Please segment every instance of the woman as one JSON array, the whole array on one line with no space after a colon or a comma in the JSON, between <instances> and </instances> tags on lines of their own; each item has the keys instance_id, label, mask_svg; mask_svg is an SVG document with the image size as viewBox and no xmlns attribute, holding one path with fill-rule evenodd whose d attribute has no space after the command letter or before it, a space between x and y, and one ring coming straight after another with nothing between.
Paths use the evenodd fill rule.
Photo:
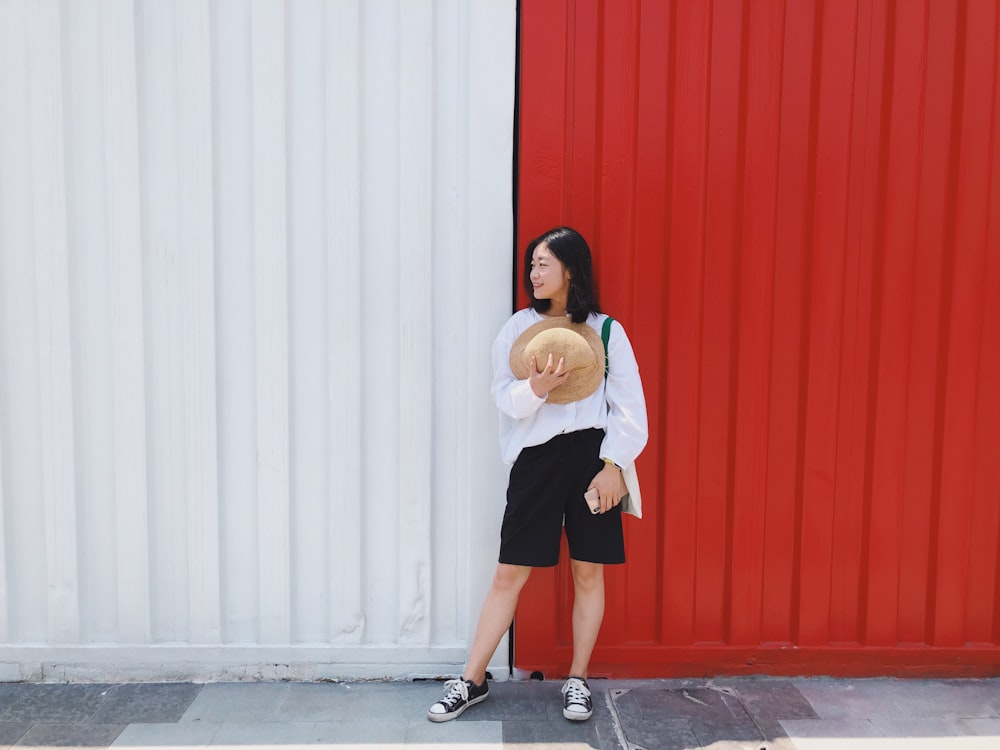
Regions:
<instances>
[{"instance_id":1,"label":"woman","mask_svg":"<svg viewBox=\"0 0 1000 750\"><path fill-rule=\"evenodd\" d=\"M604 564L623 564L625 557L621 515L622 469L632 463L644 447L648 436L644 399L635 356L622 326L611 324L606 361L599 334L608 316L601 314L592 276L591 252L582 235L566 226L547 232L530 243L525 251L523 283L532 303L512 316L499 333L493 348L494 378L492 392L500 412L500 440L503 459L511 468L497 570L481 611L468 660L461 679L445 682L445 696L428 710L428 719L438 722L453 719L488 696L487 663L512 621L519 595L533 568L557 565L562 528L566 530L574 584L572 665L563 688L565 718L584 721L592 715L592 699L587 681L589 662L604 614ZM578 346L571 354L547 350L543 330L563 328ZM582 496L596 492L593 512ZM593 347L594 357L578 350Z\"/></svg>"}]
</instances>

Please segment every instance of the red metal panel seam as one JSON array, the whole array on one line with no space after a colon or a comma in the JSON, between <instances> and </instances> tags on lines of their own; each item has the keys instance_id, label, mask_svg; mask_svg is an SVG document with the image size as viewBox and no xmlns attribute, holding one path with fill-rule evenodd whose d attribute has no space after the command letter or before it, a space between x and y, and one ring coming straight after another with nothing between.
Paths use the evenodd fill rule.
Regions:
<instances>
[{"instance_id":1,"label":"red metal panel seam","mask_svg":"<svg viewBox=\"0 0 1000 750\"><path fill-rule=\"evenodd\" d=\"M710 91L713 74L712 60L713 48L714 4L710 4L707 11L705 61L706 92L704 105L705 129L705 144L700 166L700 212L698 218L698 276L697 281L698 295L696 360L698 371L694 376L697 392L696 399L695 488L695 558L696 562L694 600L694 634L697 641L715 640L712 636L699 629L704 627L704 622L701 618L706 587L704 570L708 567L699 556L699 549L704 550L703 536L706 532L703 468L706 461L704 448L707 431L704 414L706 389L704 379L706 314L707 236L709 201L708 178L711 149L712 120Z\"/></svg>"},{"instance_id":2,"label":"red metal panel seam","mask_svg":"<svg viewBox=\"0 0 1000 750\"><path fill-rule=\"evenodd\" d=\"M972 9L967 2L961 25L962 36L956 48L961 77L960 104L956 107L952 162L955 179L953 203L953 226L947 235L953 261L953 285L949 332L948 369L943 430L942 498L949 498L949 511L942 518L942 549L951 552L941 558L939 568L944 584L939 588L940 602L937 610L951 615L950 637L961 643L968 642L972 615L968 606L972 583L970 576L973 555L977 552L972 531L975 509L973 502L975 441L978 409L976 376L979 370L979 342L985 307L982 296L985 260L985 197L981 187L989 180L981 154L988 149L988 112L980 111L985 98L978 66L970 65L983 46L982 25L971 14Z\"/></svg>"},{"instance_id":3,"label":"red metal panel seam","mask_svg":"<svg viewBox=\"0 0 1000 750\"><path fill-rule=\"evenodd\" d=\"M779 494L770 456L772 450L778 453L774 424L774 415L778 402L775 391L776 336L774 322L778 314L778 229L780 182L781 129L784 98L781 76L776 76L775 88L774 118L776 123L772 180L770 200L772 208L768 221L770 227L769 238L770 285L771 293L770 306L767 312L771 329L769 333L769 348L766 361L766 413L763 428L766 438L762 469L764 476L764 513L762 541L764 549L761 561L761 583L760 598L762 605L760 632L762 640L787 643L789 638L788 630L771 635L767 614L776 608L774 592L780 592L784 600L782 614L789 616L790 592L784 588L784 574L779 582L769 567L768 549L774 547L766 541L772 539L773 518L778 515L778 528L781 529L784 514L780 507L776 510L774 496ZM782 6L780 23L774 32L778 71L783 71L785 63L785 39L787 16L787 10Z\"/></svg>"},{"instance_id":4,"label":"red metal panel seam","mask_svg":"<svg viewBox=\"0 0 1000 750\"><path fill-rule=\"evenodd\" d=\"M640 46L642 22L642 1L635 5L632 44L632 61L635 82L633 89L635 99L632 110L635 114L632 130L631 179L629 226L631 233L627 258L628 262L625 277L632 286L635 275L639 246L636 229L638 225L639 185L639 133L642 113L640 95ZM634 295L627 295L631 303L626 313L628 323L634 321L640 312L639 302Z\"/></svg>"},{"instance_id":5,"label":"red metal panel seam","mask_svg":"<svg viewBox=\"0 0 1000 750\"><path fill-rule=\"evenodd\" d=\"M560 195L560 218L557 223L570 223L564 218L570 214L570 187L573 183L573 166L574 123L572 115L576 110L576 88L573 84L573 74L576 58L576 0L567 0L565 5L566 29L566 58L563 68L563 93L564 97L563 112L570 115L563 120L563 180Z\"/></svg>"},{"instance_id":6,"label":"red metal panel seam","mask_svg":"<svg viewBox=\"0 0 1000 750\"><path fill-rule=\"evenodd\" d=\"M675 95L670 120L671 141L666 142L670 171L666 176L675 218L667 228L671 251L668 255L666 307L663 318L671 348L664 373L667 400L663 424L665 444L674 448L665 454L663 526L664 532L663 569L665 579L673 583L664 588L664 633L671 641L688 643L694 640L694 600L696 563L694 545L696 485L694 481L697 433L695 380L690 363L696 355L696 330L688 319L681 323L679 311L695 308L697 292L695 285L682 283L681 272L694 267L689 249L681 245L694 237L690 221L693 190L687 176L695 173L692 156L701 143L693 138L686 149L681 150L677 143L696 129L690 122L695 114L686 99L682 105L678 100L680 88L696 75L693 71L701 64L692 53L693 39L691 17L696 8L684 4L673 9L674 45L672 60Z\"/></svg>"},{"instance_id":7,"label":"red metal panel seam","mask_svg":"<svg viewBox=\"0 0 1000 750\"><path fill-rule=\"evenodd\" d=\"M737 360L738 371L736 409L733 432L735 441L733 538L732 557L740 563L733 565L732 609L741 614L732 618L732 644L749 645L762 643L765 606L765 557L768 546L767 463L769 412L771 408L770 363L773 355L774 231L776 216L776 178L778 145L777 130L773 127L781 112L773 103L780 98L776 77L768 75L768 64L780 46L783 31L774 5L749 6L745 83L740 85L746 104L746 127L742 151L746 159L739 187L744 198L739 230L742 241L740 267L737 283L740 291Z\"/></svg>"},{"instance_id":8,"label":"red metal panel seam","mask_svg":"<svg viewBox=\"0 0 1000 750\"><path fill-rule=\"evenodd\" d=\"M677 3L670 3L668 13L668 55L666 121L664 136L664 181L666 244L664 248L663 279L663 290L670 290L670 264L669 257L673 250L669 243L669 228L672 224L674 152L676 109L677 31ZM673 339L670 335L669 316L670 304L661 305L660 323L663 339L658 369L662 376L660 380L664 385L660 396L665 407L670 402L671 393L666 389L670 382L667 374L671 365L670 353ZM661 643L667 639L666 621L671 615L665 611L664 606L669 600L665 593L668 578L665 572L666 557L663 543L657 543L657 555L656 594L660 598L659 617L656 629ZM672 500L667 490L667 461L655 460L657 501L660 505L658 540L666 540L669 515L665 506ZM668 439L667 412L664 407L653 421L658 443L664 456L668 456L671 444Z\"/></svg>"},{"instance_id":9,"label":"red metal panel seam","mask_svg":"<svg viewBox=\"0 0 1000 750\"><path fill-rule=\"evenodd\" d=\"M593 221L591 233L598 246L604 246L602 218L599 208L603 203L604 183L602 176L605 158L604 147L604 99L602 95L606 88L605 75L605 42L604 3L597 1L597 23L596 74L594 84L597 90L595 116L595 155L591 180L594 187L594 205L585 208Z\"/></svg>"},{"instance_id":10,"label":"red metal panel seam","mask_svg":"<svg viewBox=\"0 0 1000 750\"><path fill-rule=\"evenodd\" d=\"M909 342L906 369L900 376L906 378L905 426L900 435L903 442L902 495L908 507L900 519L900 538L906 542L900 545L900 577L898 591L897 639L905 643L927 643L926 620L930 597L925 574L931 541L929 487L931 483L932 450L927 449L927 435L932 432L932 417L927 417L928 407L921 408L921 397L927 388L920 378L922 361L927 359L915 328L925 315L929 320L931 304L937 306L937 298L924 297L918 306L917 301L929 275L924 269L927 237L925 204L927 160L923 150L927 120L927 73L929 6L925 0L918 27L912 14L898 13L898 23L907 25L908 32L899 36L897 48L901 50L909 75L903 85L915 79L912 112L914 127L911 175L913 179L912 208L907 217L900 216L900 223L907 223L906 244L899 252L909 252L912 263L905 335Z\"/></svg>"},{"instance_id":11,"label":"red metal panel seam","mask_svg":"<svg viewBox=\"0 0 1000 750\"><path fill-rule=\"evenodd\" d=\"M788 301L792 296L783 294L787 277L793 275L784 261L790 253L782 250L786 236L795 236L788 221L777 221L788 201L785 186L789 184L785 155L790 138L788 125L789 77L795 75L790 38L789 29L794 27L787 4L783 4L779 46L779 75L777 85L777 108L778 132L774 184L775 218L772 241L772 285L774 289L770 321L773 330L769 372L769 392L767 482L769 497L767 503L768 524L765 532L778 542L768 547L765 563L765 577L774 593L768 613L777 610L775 614L765 617L763 633L768 640L791 642L791 634L795 629L798 585L795 562L799 556L800 523L797 519L799 500L796 460L789 472L786 461L777 462L776 455L794 454L798 444L787 439L789 434L797 434L797 416L787 406L789 394L802 383L798 377L788 374L794 369L786 365L798 357L781 338L782 326L789 326L794 330L800 309L792 307ZM773 601L780 594L780 608Z\"/></svg>"},{"instance_id":12,"label":"red metal panel seam","mask_svg":"<svg viewBox=\"0 0 1000 750\"><path fill-rule=\"evenodd\" d=\"M602 32L604 59L600 67L608 83L602 91L601 137L603 160L601 171L605 198L593 211L602 226L615 228L604 232L597 249L597 274L603 288L611 293L602 295L605 306L634 334L631 306L626 291L635 284L629 269L634 266L636 225L637 139L639 125L637 60L638 52L638 18L633 4L617 4L610 7L602 5L602 20L598 22ZM627 571L621 567L606 570L606 615L598 645L626 640L626 624L643 610L638 603L627 613Z\"/></svg>"},{"instance_id":13,"label":"red metal panel seam","mask_svg":"<svg viewBox=\"0 0 1000 750\"><path fill-rule=\"evenodd\" d=\"M733 604L734 526L736 495L736 452L738 384L739 376L740 306L742 297L742 270L744 211L745 207L744 190L746 170L747 84L749 26L749 7L741 3L739 68L737 88L737 112L736 139L735 208L733 220L733 266L731 272L733 295L730 312L729 371L728 383L726 481L725 575L723 589L725 597L723 611L724 625L723 636L726 643L732 643L733 623ZM753 614L759 623L759 611Z\"/></svg>"},{"instance_id":14,"label":"red metal panel seam","mask_svg":"<svg viewBox=\"0 0 1000 750\"><path fill-rule=\"evenodd\" d=\"M796 481L797 495L795 525L796 533L794 563L793 618L792 627L793 643L802 644L802 587L805 469L805 453L803 449L805 442L809 393L808 370L812 318L808 282L812 278L813 250L812 240L815 230L816 163L815 157L819 126L819 99L820 63L823 51L822 23L824 0L817 0L813 19L813 52L811 61L810 80L808 139L808 161L806 183L808 187L802 241L804 259L800 304L802 318L799 349L799 381L802 385L799 393L796 468Z\"/></svg>"},{"instance_id":15,"label":"red metal panel seam","mask_svg":"<svg viewBox=\"0 0 1000 750\"><path fill-rule=\"evenodd\" d=\"M1000 373L995 352L1000 351L1000 343L989 345L991 301L1000 299L998 295L991 296L991 252L990 235L991 180L996 158L996 89L998 69L997 4L984 0L970 7L970 26L982 46L974 72L979 71L988 81L981 81L982 91L970 98L984 109L983 127L986 142L982 150L988 155L977 168L984 170L980 187L982 216L967 225L973 228L981 228L982 236L978 243L983 254L979 303L980 329L976 345L979 366L976 375L976 411L973 450L973 482L971 490L973 510L970 568L980 574L971 576L966 605L968 626L967 643L990 643L993 638L994 612L994 593L997 581L997 557L1000 552L1000 534L997 530L1000 518L1000 471L994 458L1000 450L1000 440L994 452L989 450L989 435L1000 424L999 393ZM973 8L981 15L972 21ZM983 65L984 60L992 60L992 67ZM970 147L970 153L979 153L975 147Z\"/></svg>"},{"instance_id":16,"label":"red metal panel seam","mask_svg":"<svg viewBox=\"0 0 1000 750\"><path fill-rule=\"evenodd\" d=\"M842 431L846 440L843 503L847 507L842 524L840 576L841 615L839 640L864 643L861 633L865 623L862 611L869 570L863 565L870 511L870 497L866 492L873 437L871 429L875 395L871 375L878 354L871 349L879 326L873 314L879 290L874 284L876 263L881 251L874 240L879 219L872 207L878 200L880 154L878 150L881 106L881 57L875 49L877 37L875 10L870 2L861 1L857 12L853 98L853 116L850 124L851 152L845 239L848 264L847 286L852 287L853 303L848 306L851 320L846 347L850 349L847 372L841 389L850 399L846 429Z\"/></svg>"},{"instance_id":17,"label":"red metal panel seam","mask_svg":"<svg viewBox=\"0 0 1000 750\"><path fill-rule=\"evenodd\" d=\"M853 74L855 62L856 4L830 3L825 6L819 85L819 123L815 153L817 197L813 225L813 274L807 281L811 291L811 334L808 360L809 398L807 404L807 429L803 446L807 468L803 492L808 498L803 515L804 533L810 541L803 555L803 642L816 644L843 639L840 587L845 581L840 569L842 527L846 501L844 491L845 416L850 407L844 388L850 365L846 337L852 290L848 284L846 228L852 143L849 125L853 116Z\"/></svg>"},{"instance_id":18,"label":"red metal panel seam","mask_svg":"<svg viewBox=\"0 0 1000 750\"><path fill-rule=\"evenodd\" d=\"M952 100L950 89L943 89L938 79L941 54L937 50L950 25L949 20L936 17L932 11L932 3L928 1L925 16L923 91L920 152L920 186L916 215L917 284L912 314L914 356L909 375L914 383L910 417L915 423L907 435L916 458L911 460L907 472L908 486L921 503L912 515L917 522L908 530L920 545L903 568L922 589L921 611L911 613L920 616L919 642L933 645L939 503L940 465L940 415L942 354L940 348L942 338L943 282L946 260L943 256L943 208L946 204L947 168L940 165L942 159L928 144L944 139L939 135Z\"/></svg>"},{"instance_id":19,"label":"red metal panel seam","mask_svg":"<svg viewBox=\"0 0 1000 750\"><path fill-rule=\"evenodd\" d=\"M642 122L641 87L642 11L643 5L640 1L634 7L635 13L631 23L630 36L632 48L632 67L634 79L632 111L634 115L632 127L631 170L629 228L631 233L627 248L622 250L627 265L625 275L627 289L635 289L637 285L636 279L637 257L641 247L639 239L639 196L641 187L639 142L640 138L640 126ZM634 621L629 612L629 599L635 579L627 568L617 576L623 598L619 614L621 639L624 643L630 640L626 631L630 619ZM649 306L648 300L640 300L636 294L627 295L628 304L623 314L632 337L637 337L638 328L635 324ZM633 523L626 524L626 543L648 529L644 526L633 534ZM651 622L643 625L656 633L656 615L652 614ZM655 550L661 546L655 538L642 534L642 538L648 538ZM648 615L661 610L655 603L643 612ZM652 581L658 580L662 568L657 564ZM655 511L651 509L648 513L655 518ZM657 599L662 588L656 587ZM633 349L638 344L633 340ZM640 355L636 352L637 360Z\"/></svg>"},{"instance_id":20,"label":"red metal panel seam","mask_svg":"<svg viewBox=\"0 0 1000 750\"><path fill-rule=\"evenodd\" d=\"M932 529L933 539L930 550L928 573L928 614L926 626L926 641L932 645L956 645L948 635L939 633L942 598L938 587L941 559L943 471L947 387L950 363L948 357L950 346L955 274L954 243L949 238L954 236L957 193L957 162L964 91L964 59L960 53L965 44L966 2L959 2L956 9L951 88L951 115L949 124L943 230L943 258L940 282L940 297L934 420L932 487Z\"/></svg>"},{"instance_id":21,"label":"red metal panel seam","mask_svg":"<svg viewBox=\"0 0 1000 750\"><path fill-rule=\"evenodd\" d=\"M782 542L772 547L767 562L769 575L779 580L783 595L782 611L767 624L791 642L798 629L799 560L801 556L800 477L799 434L801 430L798 393L802 389L800 344L802 340L802 267L806 255L797 251L805 234L805 209L808 181L808 119L801 116L797 104L808 95L811 76L807 62L811 57L810 29L816 29L811 8L803 4L786 4L783 10L783 29L781 39L781 60L778 158L775 194L776 211L785 219L775 224L774 306L771 324L776 332L771 371L772 406L769 429L776 452L769 454L769 485L774 488L768 512L786 523L772 525L769 530Z\"/></svg>"},{"instance_id":22,"label":"red metal panel seam","mask_svg":"<svg viewBox=\"0 0 1000 750\"><path fill-rule=\"evenodd\" d=\"M872 271L871 285L873 290L871 310L872 322L869 345L868 389L871 399L865 430L867 448L864 470L864 523L862 534L861 570L865 572L858 593L858 631L861 642L868 645L870 639L869 602L872 586L872 528L875 503L874 494L879 384L884 307L884 285L886 281L886 225L885 220L889 175L890 137L892 129L893 91L896 23L895 25L896 0L888 0L885 11L882 73L879 88L881 104L879 118L879 130L876 156L878 163L874 200L878 217L874 224Z\"/></svg>"},{"instance_id":23,"label":"red metal panel seam","mask_svg":"<svg viewBox=\"0 0 1000 750\"><path fill-rule=\"evenodd\" d=\"M709 66L706 140L707 144L704 172L705 204L700 218L703 224L702 269L700 387L699 419L703 427L699 444L698 538L700 549L698 607L702 641L727 643L730 639L732 516L732 475L733 349L733 301L736 293L737 231L733 217L739 212L739 185L732 177L739 164L740 43L742 16L733 8L721 8L715 4L709 21Z\"/></svg>"},{"instance_id":24,"label":"red metal panel seam","mask_svg":"<svg viewBox=\"0 0 1000 750\"><path fill-rule=\"evenodd\" d=\"M880 359L878 365L872 481L872 495L881 499L872 503L870 557L867 637L876 645L892 646L905 639L920 640L907 634L901 624L906 618L907 600L921 584L907 584L904 563L913 544L906 540L907 519L913 515L913 503L907 492L908 445L907 430L913 428L909 404L912 380L909 374L914 357L911 334L915 287L916 210L919 187L919 128L905 126L919 121L923 96L922 77L909 73L922 56L925 21L904 13L894 4L886 20L892 48L886 54L884 136L883 217L878 226L883 261L879 337Z\"/></svg>"},{"instance_id":25,"label":"red metal panel seam","mask_svg":"<svg viewBox=\"0 0 1000 750\"><path fill-rule=\"evenodd\" d=\"M989 187L990 204L990 214L987 219L987 247L990 251L986 277L988 281L986 299L992 302L991 310L998 315L992 319L992 325L984 326L984 333L988 332L992 339L984 341L983 350L989 354L989 368L981 383L1000 383L1000 325L996 324L1000 316L1000 254L997 250L1000 246L1000 56L994 56L993 112L991 149L992 155L991 183ZM995 459L1000 450L1000 394L995 387L989 392L992 397L992 407L990 412L994 417L991 426L990 438L983 441L984 463L990 467L992 476L987 481L986 493L994 504L1000 495L1000 469ZM998 545L995 568L996 573L993 597L994 605L992 639L993 644L1000 644L1000 547ZM994 50L1000 50L1000 11L995 15L994 30ZM1000 519L996 527L996 539L1000 542Z\"/></svg>"}]
</instances>

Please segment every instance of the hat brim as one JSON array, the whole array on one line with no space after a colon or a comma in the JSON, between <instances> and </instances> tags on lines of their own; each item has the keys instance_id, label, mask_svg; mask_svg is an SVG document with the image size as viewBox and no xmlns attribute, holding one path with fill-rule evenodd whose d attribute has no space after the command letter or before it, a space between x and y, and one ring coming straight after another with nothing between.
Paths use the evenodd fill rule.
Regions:
<instances>
[{"instance_id":1,"label":"hat brim","mask_svg":"<svg viewBox=\"0 0 1000 750\"><path fill-rule=\"evenodd\" d=\"M598 333L586 323L574 323L565 318L552 318L535 323L524 331L512 345L509 360L512 373L519 379L524 380L530 376L530 355L526 354L526 350L533 339L540 333L555 328L564 328L574 332L580 336L593 355L593 363L585 367L578 367L571 372L566 382L552 389L548 394L547 403L566 404L589 397L598 389L604 377L605 352L603 343Z\"/></svg>"}]
</instances>

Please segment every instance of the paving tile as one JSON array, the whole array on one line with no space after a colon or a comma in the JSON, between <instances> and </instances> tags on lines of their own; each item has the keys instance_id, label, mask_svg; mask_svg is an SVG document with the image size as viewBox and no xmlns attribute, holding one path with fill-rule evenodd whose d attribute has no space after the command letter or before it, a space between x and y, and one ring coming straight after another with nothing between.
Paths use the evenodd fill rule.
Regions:
<instances>
[{"instance_id":1,"label":"paving tile","mask_svg":"<svg viewBox=\"0 0 1000 750\"><path fill-rule=\"evenodd\" d=\"M723 720L690 721L691 730L701 746L721 750L725 747L740 748L755 746L759 749L767 739L748 715L745 719Z\"/></svg>"},{"instance_id":2,"label":"paving tile","mask_svg":"<svg viewBox=\"0 0 1000 750\"><path fill-rule=\"evenodd\" d=\"M562 707L561 684L537 681L523 682L509 682L491 684L489 699L468 710L459 720L473 720L504 721L509 720L547 722L552 720L555 715L551 708L558 707L558 720L565 722L561 714Z\"/></svg>"},{"instance_id":3,"label":"paving tile","mask_svg":"<svg viewBox=\"0 0 1000 750\"><path fill-rule=\"evenodd\" d=\"M754 721L757 727L760 731L764 739L763 747L767 750L794 750L794 745L781 725L781 721L776 719L755 718Z\"/></svg>"},{"instance_id":4,"label":"paving tile","mask_svg":"<svg viewBox=\"0 0 1000 750\"><path fill-rule=\"evenodd\" d=\"M427 709L442 695L441 685L431 683L390 682L373 682L369 683L293 683L279 705L274 718L283 721L349 721L364 716L376 721L394 719L411 719L426 716Z\"/></svg>"},{"instance_id":5,"label":"paving tile","mask_svg":"<svg viewBox=\"0 0 1000 750\"><path fill-rule=\"evenodd\" d=\"M940 738L904 738L882 737L872 738L857 737L853 738L812 738L795 740L796 750L996 750L996 742L993 738L975 737L962 737L950 738L944 741Z\"/></svg>"},{"instance_id":6,"label":"paving tile","mask_svg":"<svg viewBox=\"0 0 1000 750\"><path fill-rule=\"evenodd\" d=\"M20 689L24 686L20 684L0 683L0 712L11 702L16 698Z\"/></svg>"},{"instance_id":7,"label":"paving tile","mask_svg":"<svg viewBox=\"0 0 1000 750\"><path fill-rule=\"evenodd\" d=\"M701 746L690 726L689 722L684 719L663 719L659 720L639 719L633 719L627 726L622 728L624 736L631 747L643 748L643 750L690 750Z\"/></svg>"},{"instance_id":8,"label":"paving tile","mask_svg":"<svg viewBox=\"0 0 1000 750\"><path fill-rule=\"evenodd\" d=\"M0 713L0 722L21 722L72 723L88 721L106 700L107 694L112 686L108 685L56 684L19 684L11 699Z\"/></svg>"},{"instance_id":9,"label":"paving tile","mask_svg":"<svg viewBox=\"0 0 1000 750\"><path fill-rule=\"evenodd\" d=\"M972 735L972 730L958 720L941 718L917 718L913 717L888 719L881 717L875 717L870 720L880 735L888 737L907 738L951 738Z\"/></svg>"},{"instance_id":10,"label":"paving tile","mask_svg":"<svg viewBox=\"0 0 1000 750\"><path fill-rule=\"evenodd\" d=\"M968 728L970 734L978 736L987 736L996 738L997 742L997 747L1000 748L1000 718L967 718L959 720L961 724Z\"/></svg>"},{"instance_id":11,"label":"paving tile","mask_svg":"<svg viewBox=\"0 0 1000 750\"><path fill-rule=\"evenodd\" d=\"M405 742L407 746L412 745L421 748L435 748L440 745L463 744L475 744L475 750L503 750L502 722L486 721L465 722L459 721L451 721L437 724L429 721L424 717L410 721L407 731Z\"/></svg>"},{"instance_id":12,"label":"paving tile","mask_svg":"<svg viewBox=\"0 0 1000 750\"><path fill-rule=\"evenodd\" d=\"M735 688L741 702L748 713L755 717L763 719L814 719L819 718L814 709L794 684L783 682L768 683L768 682L743 684Z\"/></svg>"},{"instance_id":13,"label":"paving tile","mask_svg":"<svg viewBox=\"0 0 1000 750\"><path fill-rule=\"evenodd\" d=\"M211 740L208 746L224 746L243 747L266 746L274 750L298 748L310 742L313 735L314 722L289 722L241 723L222 723Z\"/></svg>"},{"instance_id":14,"label":"paving tile","mask_svg":"<svg viewBox=\"0 0 1000 750\"><path fill-rule=\"evenodd\" d=\"M857 720L784 720L780 722L787 735L794 741L798 748L801 739L830 739L871 738L881 736L879 731L869 719L859 719Z\"/></svg>"},{"instance_id":15,"label":"paving tile","mask_svg":"<svg viewBox=\"0 0 1000 750\"><path fill-rule=\"evenodd\" d=\"M386 720L374 722L358 719L348 721L316 722L313 726L307 745L335 745L338 750L350 744L366 745L370 749L372 744L378 743L400 745L405 742L410 719Z\"/></svg>"},{"instance_id":16,"label":"paving tile","mask_svg":"<svg viewBox=\"0 0 1000 750\"><path fill-rule=\"evenodd\" d=\"M117 750L129 750L133 748L183 748L187 750L207 747L221 725L209 722L192 722L189 723L131 724L122 732L112 746Z\"/></svg>"},{"instance_id":17,"label":"paving tile","mask_svg":"<svg viewBox=\"0 0 1000 750\"><path fill-rule=\"evenodd\" d=\"M853 680L847 681L823 679L798 681L797 686L801 693L811 705L820 718L830 720L863 721L875 714L888 717L901 717L907 714L897 707L899 689L886 680Z\"/></svg>"},{"instance_id":18,"label":"paving tile","mask_svg":"<svg viewBox=\"0 0 1000 750\"><path fill-rule=\"evenodd\" d=\"M749 718L740 701L739 697L724 690L700 687L700 688L657 689L638 688L630 690L624 698L617 700L620 715L624 713L630 715L635 709L642 718L650 719L665 718L681 718L700 721L723 721Z\"/></svg>"},{"instance_id":19,"label":"paving tile","mask_svg":"<svg viewBox=\"0 0 1000 750\"><path fill-rule=\"evenodd\" d=\"M616 744L612 745L602 745L569 741L557 741L550 742L524 741L505 742L502 747L507 750L621 750L620 745Z\"/></svg>"},{"instance_id":20,"label":"paving tile","mask_svg":"<svg viewBox=\"0 0 1000 750\"><path fill-rule=\"evenodd\" d=\"M961 736L944 739L938 737L924 738L907 738L903 739L883 738L884 744L874 750L997 750L997 738L989 737Z\"/></svg>"},{"instance_id":21,"label":"paving tile","mask_svg":"<svg viewBox=\"0 0 1000 750\"><path fill-rule=\"evenodd\" d=\"M33 725L12 747L110 747L125 728L121 725L72 723L68 724L50 723L39 723Z\"/></svg>"},{"instance_id":22,"label":"paving tile","mask_svg":"<svg viewBox=\"0 0 1000 750\"><path fill-rule=\"evenodd\" d=\"M975 718L997 717L997 707L1000 703L1000 686L994 681L965 680L961 681L945 680L885 680L894 711L906 717Z\"/></svg>"},{"instance_id":23,"label":"paving tile","mask_svg":"<svg viewBox=\"0 0 1000 750\"><path fill-rule=\"evenodd\" d=\"M546 721L528 720L503 720L503 741L507 744L516 744L520 747L525 744L545 744L562 743L558 745L563 748L567 744L583 747L599 747L593 722L571 722L560 716L559 723Z\"/></svg>"},{"instance_id":24,"label":"paving tile","mask_svg":"<svg viewBox=\"0 0 1000 750\"><path fill-rule=\"evenodd\" d=\"M1000 717L1000 680L994 679L983 680L973 679L964 680L925 680L901 681L906 687L901 703L909 715L917 717L938 716L945 718L987 718Z\"/></svg>"},{"instance_id":25,"label":"paving tile","mask_svg":"<svg viewBox=\"0 0 1000 750\"><path fill-rule=\"evenodd\" d=\"M138 723L166 723L179 721L201 690L202 686L189 683L130 683L115 686L108 691L107 698L91 719L95 723L127 724Z\"/></svg>"},{"instance_id":26,"label":"paving tile","mask_svg":"<svg viewBox=\"0 0 1000 750\"><path fill-rule=\"evenodd\" d=\"M15 743L32 725L30 722L2 722L0 725L0 748L6 748Z\"/></svg>"},{"instance_id":27,"label":"paving tile","mask_svg":"<svg viewBox=\"0 0 1000 750\"><path fill-rule=\"evenodd\" d=\"M623 732L630 741L644 745L632 736L641 733L644 738L658 724L664 727L663 736L676 731L683 725L695 738L699 746L721 747L720 743L735 743L733 747L764 742L764 737L751 716L747 713L735 692L728 689L702 688L657 689L639 688L616 694L615 701Z\"/></svg>"},{"instance_id":28,"label":"paving tile","mask_svg":"<svg viewBox=\"0 0 1000 750\"><path fill-rule=\"evenodd\" d=\"M274 721L281 705L289 690L289 683L217 683L205 685L180 719L181 722L189 722L202 721L214 723L237 722L261 722Z\"/></svg>"},{"instance_id":29,"label":"paving tile","mask_svg":"<svg viewBox=\"0 0 1000 750\"><path fill-rule=\"evenodd\" d=\"M273 718L283 721L336 721L356 719L365 708L372 709L371 702L367 707L363 707L364 701L362 691L350 685L337 683L304 683L289 685L276 708ZM382 717L382 712L375 710L374 718Z\"/></svg>"},{"instance_id":30,"label":"paving tile","mask_svg":"<svg viewBox=\"0 0 1000 750\"><path fill-rule=\"evenodd\" d=\"M796 685L822 719L861 719L876 716L888 718L924 717L957 718L985 718L996 717L1000 708L1000 681L994 679L984 680L915 680L882 678L859 680L839 680L818 678L797 680Z\"/></svg>"}]
</instances>

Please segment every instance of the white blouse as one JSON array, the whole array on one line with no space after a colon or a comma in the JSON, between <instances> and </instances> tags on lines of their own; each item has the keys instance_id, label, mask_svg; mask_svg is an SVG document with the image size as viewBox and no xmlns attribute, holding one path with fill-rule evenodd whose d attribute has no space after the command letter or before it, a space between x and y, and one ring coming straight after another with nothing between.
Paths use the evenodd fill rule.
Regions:
<instances>
[{"instance_id":1,"label":"white blouse","mask_svg":"<svg viewBox=\"0 0 1000 750\"><path fill-rule=\"evenodd\" d=\"M606 433L599 456L608 458L622 468L632 464L645 446L648 438L646 407L636 359L625 331L617 321L612 324L608 348L609 373L595 392L585 399L565 404L551 404L534 394L528 380L517 380L510 369L509 356L512 346L521 333L533 324L545 319L532 308L525 308L514 314L501 329L492 348L494 375L492 393L500 412L500 443L503 462L511 466L523 448L543 444L556 435L592 428L604 429ZM600 335L605 315L591 314L586 322Z\"/></svg>"}]
</instances>

